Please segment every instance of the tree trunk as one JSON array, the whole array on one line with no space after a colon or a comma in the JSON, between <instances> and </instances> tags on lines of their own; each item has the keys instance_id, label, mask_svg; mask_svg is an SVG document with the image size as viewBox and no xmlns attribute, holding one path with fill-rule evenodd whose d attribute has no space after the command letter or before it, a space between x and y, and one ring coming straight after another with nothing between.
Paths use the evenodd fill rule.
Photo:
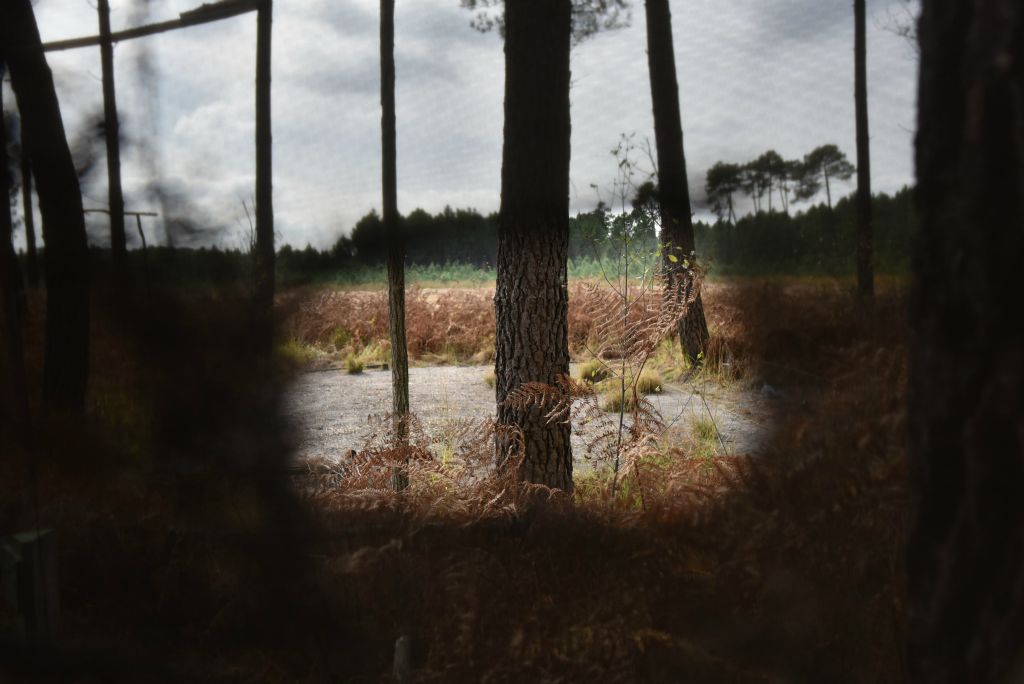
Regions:
<instances>
[{"instance_id":1,"label":"tree trunk","mask_svg":"<svg viewBox=\"0 0 1024 684\"><path fill-rule=\"evenodd\" d=\"M826 169L823 173L826 189L827 205L830 211L832 210L832 206L830 188L829 175Z\"/></svg>"},{"instance_id":2,"label":"tree trunk","mask_svg":"<svg viewBox=\"0 0 1024 684\"><path fill-rule=\"evenodd\" d=\"M855 26L855 100L857 163L857 224L858 228L857 245L857 260L858 294L861 298L868 299L874 295L872 216L870 173L870 164L866 64L866 15L865 0L854 0Z\"/></svg>"},{"instance_id":3,"label":"tree trunk","mask_svg":"<svg viewBox=\"0 0 1024 684\"><path fill-rule=\"evenodd\" d=\"M1024 253L1024 8L1018 0L925 0L920 24L921 62L916 158L918 183L915 200L922 224L915 243L909 417L911 462L920 497L909 557L912 640L909 660L916 682L980 682L1020 680L1022 670L1021 636L1024 630L1024 310L1020 302L1021 257Z\"/></svg>"},{"instance_id":4,"label":"tree trunk","mask_svg":"<svg viewBox=\"0 0 1024 684\"><path fill-rule=\"evenodd\" d=\"M257 10L256 103L256 130L255 134L256 150L256 277L255 300L259 344L265 353L269 354L272 346L273 329L272 325L275 278L274 216L272 202L272 143L271 120L271 36L273 0L262 0Z\"/></svg>"},{"instance_id":5,"label":"tree trunk","mask_svg":"<svg viewBox=\"0 0 1024 684\"><path fill-rule=\"evenodd\" d=\"M573 482L569 425L545 420L545 409L517 409L504 404L508 394L526 382L552 383L569 372L567 267L568 247L570 132L569 88L570 0L521 0L506 4L505 47L506 68L501 208L499 216L496 297L496 392L499 422L518 426L524 434L525 453L520 475L523 480L571 491Z\"/></svg>"},{"instance_id":6,"label":"tree trunk","mask_svg":"<svg viewBox=\"0 0 1024 684\"><path fill-rule=\"evenodd\" d=\"M21 285L17 259L13 245L13 226L10 197L6 191L10 186L6 136L7 130L6 122L2 120L2 88L0 88L0 184L5 190L5 201L0 211L0 308L0 376L5 379L0 390L0 432L13 435L21 447L26 444L29 417L26 372L24 362L19 290ZM4 66L0 61L0 78L4 72Z\"/></svg>"},{"instance_id":7,"label":"tree trunk","mask_svg":"<svg viewBox=\"0 0 1024 684\"><path fill-rule=\"evenodd\" d=\"M89 349L89 259L79 181L67 143L51 72L45 60L30 0L5 0L0 18L0 45L4 51L2 56L8 65L27 144L27 153L32 161L43 222L43 235L46 245L46 281L47 297L44 390L45 409L79 411L84 409Z\"/></svg>"},{"instance_id":8,"label":"tree trunk","mask_svg":"<svg viewBox=\"0 0 1024 684\"><path fill-rule=\"evenodd\" d=\"M695 259L695 243L687 181L670 12L668 0L645 0L649 70L658 161L659 193L662 217L661 240L663 248L665 269L669 273L667 296L676 296L687 288L689 277L680 267L684 259ZM691 364L696 364L707 344L709 335L701 298L700 295L681 320L679 327L681 345ZM676 257L678 261L673 262L669 257Z\"/></svg>"},{"instance_id":9,"label":"tree trunk","mask_svg":"<svg viewBox=\"0 0 1024 684\"><path fill-rule=\"evenodd\" d=\"M380 0L380 42L382 125L382 156L383 226L387 239L387 257L389 328L391 345L392 408L395 418L396 438L403 443L407 436L407 415L410 409L409 396L408 360L405 321L405 292L404 271L405 253L400 218L397 206L395 66L394 57L394 0ZM392 485L396 489L404 489L408 484L408 472L395 472Z\"/></svg>"},{"instance_id":10,"label":"tree trunk","mask_svg":"<svg viewBox=\"0 0 1024 684\"><path fill-rule=\"evenodd\" d=\"M23 219L26 237L27 278L29 285L33 288L38 287L39 278L32 195L32 171L25 132L25 126L21 125L21 158Z\"/></svg>"},{"instance_id":11,"label":"tree trunk","mask_svg":"<svg viewBox=\"0 0 1024 684\"><path fill-rule=\"evenodd\" d=\"M119 124L116 101L113 62L113 47L110 39L109 0L98 0L99 27L101 40L101 63L108 178L108 206L109 210L112 266L114 282L119 287L127 286L127 261L124 210L120 165Z\"/></svg>"}]
</instances>

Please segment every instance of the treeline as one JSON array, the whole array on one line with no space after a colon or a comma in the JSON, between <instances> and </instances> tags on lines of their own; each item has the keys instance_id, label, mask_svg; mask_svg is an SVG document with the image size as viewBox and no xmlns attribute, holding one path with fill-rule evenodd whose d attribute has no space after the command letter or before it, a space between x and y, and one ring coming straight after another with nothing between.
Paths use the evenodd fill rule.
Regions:
<instances>
[{"instance_id":1,"label":"treeline","mask_svg":"<svg viewBox=\"0 0 1024 684\"><path fill-rule=\"evenodd\" d=\"M754 274L787 273L845 275L854 272L856 241L856 211L854 195L838 200L833 209L822 203L794 215L773 211L746 215L732 223L722 220L715 223L695 222L694 227L698 254L714 273ZM874 222L874 261L877 272L903 273L908 271L912 236L917 228L918 221L913 204L913 191L906 187L893 195L877 194L872 199Z\"/></svg>"},{"instance_id":2,"label":"treeline","mask_svg":"<svg viewBox=\"0 0 1024 684\"><path fill-rule=\"evenodd\" d=\"M722 220L711 223L697 221L694 225L698 255L714 274L768 274L777 273L842 275L852 273L856 234L855 208L852 196L838 201L832 209L823 203L793 215L773 210L743 216L734 223ZM402 220L407 239L407 263L420 274L431 273L431 267L443 267L442 272L470 274L473 269L493 269L497 246L497 214L483 215L472 209L446 209L434 216L418 208ZM384 242L380 216L373 211L359 220L350 236L343 236L329 249L297 248L285 244L277 253L277 279L284 285L322 280L366 282L381 278L379 268L384 262ZM658 243L655 223L650 212L639 209L621 215L600 208L570 218L569 257L578 273L588 272L585 262L611 261L621 254L623 237L628 237L633 254L654 254ZM150 247L145 254L137 250L128 253L132 261L145 259L144 270L150 280L169 284L194 285L246 282L252 269L250 256L241 249ZM893 195L879 194L873 198L875 225L875 263L880 272L903 273L909 266L910 239L917 225L911 190L906 187ZM93 266L102 272L109 267L109 250L92 249Z\"/></svg>"}]
</instances>

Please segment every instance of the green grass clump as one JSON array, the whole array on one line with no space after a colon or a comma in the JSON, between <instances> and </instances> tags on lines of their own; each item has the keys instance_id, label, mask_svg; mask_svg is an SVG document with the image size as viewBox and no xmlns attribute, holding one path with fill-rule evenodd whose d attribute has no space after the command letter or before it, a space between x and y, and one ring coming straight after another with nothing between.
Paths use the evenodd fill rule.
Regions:
<instances>
[{"instance_id":1,"label":"green grass clump","mask_svg":"<svg viewBox=\"0 0 1024 684\"><path fill-rule=\"evenodd\" d=\"M579 369L578 374L580 379L595 384L605 380L609 374L607 366L597 359L591 359L581 363Z\"/></svg>"},{"instance_id":2,"label":"green grass clump","mask_svg":"<svg viewBox=\"0 0 1024 684\"><path fill-rule=\"evenodd\" d=\"M364 364L360 357L354 354L349 354L344 361L346 374L358 374L363 372Z\"/></svg>"},{"instance_id":3,"label":"green grass clump","mask_svg":"<svg viewBox=\"0 0 1024 684\"><path fill-rule=\"evenodd\" d=\"M315 347L297 340L292 339L277 346L275 350L277 357L287 363L295 365L305 365L311 362L319 356L319 350Z\"/></svg>"},{"instance_id":4,"label":"green grass clump","mask_svg":"<svg viewBox=\"0 0 1024 684\"><path fill-rule=\"evenodd\" d=\"M494 371L489 371L483 375L483 381L488 387L493 388L496 386L496 375Z\"/></svg>"},{"instance_id":5,"label":"green grass clump","mask_svg":"<svg viewBox=\"0 0 1024 684\"><path fill-rule=\"evenodd\" d=\"M714 457L717 450L718 432L714 422L708 418L697 418L692 420L690 425L693 442L691 455L698 458L709 459Z\"/></svg>"},{"instance_id":6,"label":"green grass clump","mask_svg":"<svg viewBox=\"0 0 1024 684\"><path fill-rule=\"evenodd\" d=\"M361 363L365 365L381 365L389 363L391 359L391 348L389 340L377 340L366 345L358 352L358 358Z\"/></svg>"}]
</instances>

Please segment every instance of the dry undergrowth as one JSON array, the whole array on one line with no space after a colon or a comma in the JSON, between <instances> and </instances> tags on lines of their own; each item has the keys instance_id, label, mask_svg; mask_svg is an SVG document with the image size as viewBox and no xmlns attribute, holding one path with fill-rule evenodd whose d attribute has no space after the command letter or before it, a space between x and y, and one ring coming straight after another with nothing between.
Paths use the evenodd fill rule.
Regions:
<instances>
[{"instance_id":1,"label":"dry undergrowth","mask_svg":"<svg viewBox=\"0 0 1024 684\"><path fill-rule=\"evenodd\" d=\"M281 377L238 347L244 336L228 301L142 307L119 324L110 316L97 320L91 424L38 435L50 447L40 468L38 520L60 532L63 627L61 648L33 661L30 651L0 650L0 663L22 663L17 678L31 672L81 680L388 681L396 636L410 636L417 681L903 681L903 539L907 505L902 425L905 381L903 300L898 291L883 289L872 309L861 309L843 286L761 283L711 286L704 291L710 322L729 372L782 389L773 443L761 459L699 458L663 444L628 463L614 495L606 481L580 479L574 497L515 482L495 469L494 427L465 424L436 445L413 426L407 451L397 450L385 416L376 441L351 460L287 475L287 428L277 419L276 389ZM20 460L8 459L0 467L0 522L5 530L33 524L22 504L28 490ZM452 319L472 321L485 314L478 294L459 295L465 313L434 310L425 319L440 327L418 333L421 340L444 340ZM408 467L411 488L397 495L386 484L393 466ZM297 314L310 327L317 310ZM324 322L326 336L339 322Z\"/></svg>"}]
</instances>

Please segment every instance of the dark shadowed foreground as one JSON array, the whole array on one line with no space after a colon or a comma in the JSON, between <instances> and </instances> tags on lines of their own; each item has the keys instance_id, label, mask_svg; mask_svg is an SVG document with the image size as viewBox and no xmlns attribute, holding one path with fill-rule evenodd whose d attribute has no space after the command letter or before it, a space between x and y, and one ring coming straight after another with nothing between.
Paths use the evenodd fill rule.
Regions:
<instances>
[{"instance_id":1,"label":"dark shadowed foreground","mask_svg":"<svg viewBox=\"0 0 1024 684\"><path fill-rule=\"evenodd\" d=\"M61 625L58 639L29 642L7 637L0 644L0 665L7 678L60 681L389 681L396 638L409 637L411 665L418 681L898 681L904 678L905 608L902 552L906 511L903 396L905 383L903 298L883 289L872 311L861 311L844 287L785 288L759 283L706 301L714 334L733 348L749 379L765 379L782 391L815 398L774 415L775 433L762 459L699 457L682 444L629 464L614 493L601 478L578 479L574 496L450 466L421 449L410 462L410 489L398 496L385 487L391 463L386 436L351 470L318 466L296 476L280 400L291 372L257 357L244 309L231 294L153 297L118 314L100 308L95 324L88 424L44 425L36 435L36 483L22 461L2 460L0 525L5 529L55 528L59 539ZM494 458L492 434L481 428L458 456L482 463ZM41 300L33 299L28 349L39 350ZM40 358L28 358L32 374L40 371Z\"/></svg>"}]
</instances>

